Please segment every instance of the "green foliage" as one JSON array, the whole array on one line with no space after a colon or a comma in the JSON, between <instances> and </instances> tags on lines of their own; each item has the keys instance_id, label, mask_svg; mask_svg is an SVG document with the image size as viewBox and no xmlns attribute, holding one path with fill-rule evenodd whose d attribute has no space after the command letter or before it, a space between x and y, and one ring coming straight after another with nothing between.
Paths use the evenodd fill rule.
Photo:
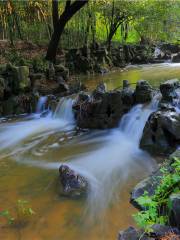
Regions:
<instances>
[{"instance_id":1,"label":"green foliage","mask_svg":"<svg viewBox=\"0 0 180 240\"><path fill-rule=\"evenodd\" d=\"M10 52L9 50L6 54L6 51L4 55L5 57L8 61L8 62L12 63L12 64L17 66L28 65L28 60L27 60L24 58L23 57L16 49L12 48Z\"/></svg>"},{"instance_id":2,"label":"green foliage","mask_svg":"<svg viewBox=\"0 0 180 240\"><path fill-rule=\"evenodd\" d=\"M178 42L180 38L179 26L180 12L180 1L176 0L161 0L138 0L134 1L128 0L97 0L99 1L89 0L88 4L77 13L68 23L63 34L61 45L65 48L74 48L83 46L86 43L90 43L95 40L105 42L110 31L114 28L116 29L112 39L122 43L127 42L137 42L143 39L150 41L159 41ZM9 39L13 45L13 40L21 39L31 41L37 43L48 43L53 30L52 21L51 0L44 1L40 0L14 1L16 0L0 0L0 39ZM67 1L59 1L59 12L61 14Z\"/></svg>"},{"instance_id":3,"label":"green foliage","mask_svg":"<svg viewBox=\"0 0 180 240\"><path fill-rule=\"evenodd\" d=\"M47 67L48 69L48 64L46 60L42 57L37 57L33 58L31 63L35 72L46 72Z\"/></svg>"},{"instance_id":4,"label":"green foliage","mask_svg":"<svg viewBox=\"0 0 180 240\"><path fill-rule=\"evenodd\" d=\"M13 226L18 227L22 227L27 223L28 219L34 215L35 213L29 205L28 201L24 200L18 200L15 205L11 210L11 211L6 209L0 212L0 217L4 218L6 220L7 224Z\"/></svg>"},{"instance_id":5,"label":"green foliage","mask_svg":"<svg viewBox=\"0 0 180 240\"><path fill-rule=\"evenodd\" d=\"M161 171L163 174L161 178L160 184L157 187L153 196L148 196L148 193L146 192L140 197L137 199L137 203L141 206L142 206L144 210L139 212L138 213L134 215L134 218L137 223L140 227L144 228L146 232L150 232L151 230L151 226L154 224L165 224L168 222L170 209L171 209L171 204L169 200L169 196L173 193L176 193L180 191L180 159L176 158L175 157L172 164L171 165L172 169L170 172L167 167L163 167L162 166Z\"/></svg>"}]
</instances>

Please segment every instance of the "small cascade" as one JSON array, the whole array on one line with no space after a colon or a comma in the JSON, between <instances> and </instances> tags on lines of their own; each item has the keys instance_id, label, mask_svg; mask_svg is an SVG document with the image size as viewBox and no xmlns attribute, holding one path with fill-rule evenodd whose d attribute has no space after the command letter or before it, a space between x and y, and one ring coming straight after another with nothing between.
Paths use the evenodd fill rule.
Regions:
<instances>
[{"instance_id":1,"label":"small cascade","mask_svg":"<svg viewBox=\"0 0 180 240\"><path fill-rule=\"evenodd\" d=\"M158 56L162 54L162 52L160 48L156 47L154 53L154 57L157 58L158 58Z\"/></svg>"},{"instance_id":2,"label":"small cascade","mask_svg":"<svg viewBox=\"0 0 180 240\"><path fill-rule=\"evenodd\" d=\"M62 120L70 123L74 123L75 122L74 115L72 110L73 100L70 98L61 98L59 102L53 115L53 118L57 119L61 119Z\"/></svg>"},{"instance_id":3,"label":"small cascade","mask_svg":"<svg viewBox=\"0 0 180 240\"><path fill-rule=\"evenodd\" d=\"M132 108L129 113L125 114L122 118L120 122L119 128L121 132L122 132L132 140L134 140L135 144L138 146L142 135L145 124L148 119L148 118L152 112L156 111L159 102L160 94L156 94L158 95L155 95L151 102L148 106L144 106L141 104L139 104Z\"/></svg>"},{"instance_id":4,"label":"small cascade","mask_svg":"<svg viewBox=\"0 0 180 240\"><path fill-rule=\"evenodd\" d=\"M36 113L40 114L41 113L45 111L46 109L47 96L41 96L38 101L36 109Z\"/></svg>"},{"instance_id":5,"label":"small cascade","mask_svg":"<svg viewBox=\"0 0 180 240\"><path fill-rule=\"evenodd\" d=\"M24 141L28 140L31 137L40 136L38 135L43 134L46 136L50 135L57 131L68 131L73 129L74 127L75 122L72 107L73 100L69 98L70 99L63 98L59 103L57 107L53 116L51 115L53 114L48 114L43 117L41 117L42 114L39 115L29 119L29 120L12 123L5 123L1 125L0 140L0 142L1 150L5 149L9 147L13 147ZM45 106L46 101L46 97L43 97L39 100L37 108L39 112L40 111L43 110L43 106Z\"/></svg>"}]
</instances>

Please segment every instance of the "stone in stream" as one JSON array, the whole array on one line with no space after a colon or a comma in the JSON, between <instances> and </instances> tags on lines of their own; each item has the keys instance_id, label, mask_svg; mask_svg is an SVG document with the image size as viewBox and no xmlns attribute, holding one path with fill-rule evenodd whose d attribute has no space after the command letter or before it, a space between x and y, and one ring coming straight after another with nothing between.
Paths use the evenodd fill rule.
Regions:
<instances>
[{"instance_id":1,"label":"stone in stream","mask_svg":"<svg viewBox=\"0 0 180 240\"><path fill-rule=\"evenodd\" d=\"M143 132L142 138L140 142L140 147L145 150L153 154L169 154L173 152L180 143L180 110L179 106L180 100L180 92L179 81L176 79L172 79L161 84L160 89L162 96L157 111L152 113L149 117L145 125Z\"/></svg>"},{"instance_id":2,"label":"stone in stream","mask_svg":"<svg viewBox=\"0 0 180 240\"><path fill-rule=\"evenodd\" d=\"M87 180L82 176L78 174L78 173L71 169L66 165L61 165L59 169L59 176L61 187L61 194L65 196L72 197L79 197L83 195L87 192L88 184Z\"/></svg>"},{"instance_id":3,"label":"stone in stream","mask_svg":"<svg viewBox=\"0 0 180 240\"><path fill-rule=\"evenodd\" d=\"M78 98L78 100L74 103L73 108L75 112L78 127L83 128L98 129L102 129L111 128L117 126L121 117L124 113L124 110L122 104L121 96L121 91L114 91L104 92L96 91L96 89L90 97L87 97L86 101L79 100L83 98Z\"/></svg>"},{"instance_id":4,"label":"stone in stream","mask_svg":"<svg viewBox=\"0 0 180 240\"><path fill-rule=\"evenodd\" d=\"M135 93L135 99L136 103L143 103L150 102L152 98L153 94L153 92L152 88L148 82L144 80L139 80L141 81L138 81L136 86Z\"/></svg>"},{"instance_id":5,"label":"stone in stream","mask_svg":"<svg viewBox=\"0 0 180 240\"><path fill-rule=\"evenodd\" d=\"M131 88L128 80L123 80L123 84L122 95L121 100L122 98L122 102L125 106L126 105L132 106L134 103L134 99L135 101L134 96L134 90Z\"/></svg>"},{"instance_id":6,"label":"stone in stream","mask_svg":"<svg viewBox=\"0 0 180 240\"><path fill-rule=\"evenodd\" d=\"M143 131L143 135L141 139L140 146L142 149L147 151L153 154L168 154L173 152L180 143L180 114L177 112L169 110L159 110L159 111L152 113L147 121Z\"/></svg>"},{"instance_id":7,"label":"stone in stream","mask_svg":"<svg viewBox=\"0 0 180 240\"><path fill-rule=\"evenodd\" d=\"M172 62L175 63L180 63L180 52L178 53L173 55L172 58Z\"/></svg>"},{"instance_id":8,"label":"stone in stream","mask_svg":"<svg viewBox=\"0 0 180 240\"><path fill-rule=\"evenodd\" d=\"M162 96L161 103L168 103L168 102L172 103L174 99L178 98L178 90L180 87L180 83L178 79L173 79L169 80L165 82L160 85L160 89Z\"/></svg>"},{"instance_id":9,"label":"stone in stream","mask_svg":"<svg viewBox=\"0 0 180 240\"><path fill-rule=\"evenodd\" d=\"M106 91L106 84L100 83L90 96L85 93L80 92L79 96L73 106L75 113L76 118L78 127L82 128L99 129L105 129L110 128L117 127L121 118L123 114L130 110L134 103L134 92L128 87L122 90L118 90Z\"/></svg>"}]
</instances>

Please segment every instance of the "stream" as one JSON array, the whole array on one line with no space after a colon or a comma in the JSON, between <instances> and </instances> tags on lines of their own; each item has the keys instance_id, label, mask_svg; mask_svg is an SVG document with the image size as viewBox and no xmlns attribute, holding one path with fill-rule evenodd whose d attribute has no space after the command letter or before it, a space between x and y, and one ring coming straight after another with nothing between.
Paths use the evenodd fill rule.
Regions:
<instances>
[{"instance_id":1,"label":"stream","mask_svg":"<svg viewBox=\"0 0 180 240\"><path fill-rule=\"evenodd\" d=\"M157 109L158 99L155 95L151 103L145 106L140 104L133 107L130 112L123 116L117 129L98 131L76 131L76 123L72 110L73 99L67 97L61 99L54 113L50 113L44 117L40 117L46 98L41 98L38 104L36 114L9 119L0 119L0 210L13 208L18 199L27 199L36 213L24 228L18 229L11 227L0 227L0 239L7 240L17 240L21 239L30 240L109 240L117 239L118 231L135 224L131 215L137 211L129 202L130 192L133 186L156 168L157 163L149 154L139 149L139 142L141 138L144 126L150 114ZM92 90L99 82L104 81L109 89L117 88L122 86L122 79L128 79L132 85L141 79L147 80L155 87L165 80L176 78L180 78L180 64L164 64L129 66L125 71L118 71L100 76L82 77L82 81ZM90 187L86 198L80 199L70 199L60 196L58 186L58 167L64 163L87 179Z\"/></svg>"}]
</instances>

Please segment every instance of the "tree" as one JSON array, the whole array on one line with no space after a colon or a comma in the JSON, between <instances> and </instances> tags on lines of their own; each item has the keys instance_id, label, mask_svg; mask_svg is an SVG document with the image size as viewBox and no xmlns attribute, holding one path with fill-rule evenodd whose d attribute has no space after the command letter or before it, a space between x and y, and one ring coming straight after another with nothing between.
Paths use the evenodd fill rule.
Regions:
<instances>
[{"instance_id":1,"label":"tree","mask_svg":"<svg viewBox=\"0 0 180 240\"><path fill-rule=\"evenodd\" d=\"M53 23L54 31L50 40L46 56L46 59L50 61L55 61L56 56L57 52L58 45L62 34L66 25L71 18L89 1L87 0L78 0L71 3L71 0L67 0L66 3L64 10L60 16L59 18L58 5L58 0L52 0L52 11Z\"/></svg>"}]
</instances>

